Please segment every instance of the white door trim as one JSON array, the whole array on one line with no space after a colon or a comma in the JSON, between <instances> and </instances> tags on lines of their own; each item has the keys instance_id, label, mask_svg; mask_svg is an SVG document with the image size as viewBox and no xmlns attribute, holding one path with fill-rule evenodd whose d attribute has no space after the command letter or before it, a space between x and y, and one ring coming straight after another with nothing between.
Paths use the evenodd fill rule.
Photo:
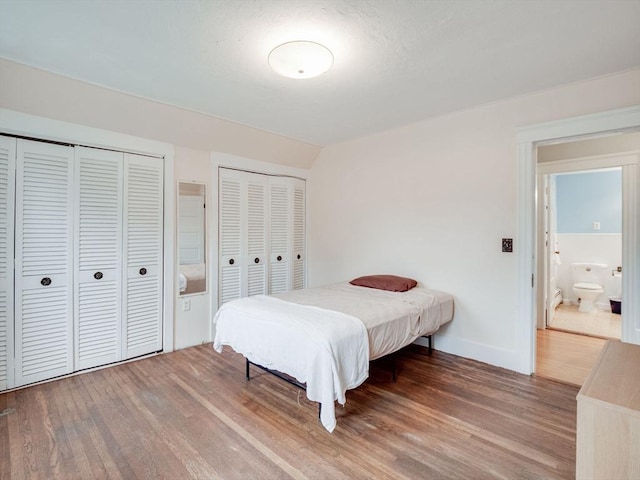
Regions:
<instances>
[{"instance_id":1,"label":"white door trim","mask_svg":"<svg viewBox=\"0 0 640 480\"><path fill-rule=\"evenodd\" d=\"M529 374L535 372L536 289L536 207L535 203L536 183L536 145L543 143L552 143L561 139L585 137L640 128L640 105L626 108L577 117L525 127L519 130L517 136L518 168L518 187L517 274L517 349L518 353L517 370ZM623 260L626 270L623 280L623 292L635 292L640 288L640 254L636 247L640 238L638 215L638 166L624 166L627 180L623 183L623 195L627 195L626 204L630 206L623 214L624 233ZM622 333L624 341L640 343L640 300L635 296L623 293L622 312L623 317L635 320L626 322L627 326Z\"/></svg>"}]
</instances>

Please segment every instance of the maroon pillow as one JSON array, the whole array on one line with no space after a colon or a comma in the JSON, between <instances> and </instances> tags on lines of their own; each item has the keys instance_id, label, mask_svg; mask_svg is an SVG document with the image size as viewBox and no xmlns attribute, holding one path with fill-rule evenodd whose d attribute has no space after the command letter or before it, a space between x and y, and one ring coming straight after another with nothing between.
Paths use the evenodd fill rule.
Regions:
<instances>
[{"instance_id":1,"label":"maroon pillow","mask_svg":"<svg viewBox=\"0 0 640 480\"><path fill-rule=\"evenodd\" d=\"M413 279L391 275L372 275L368 276L363 276L350 281L352 285L378 289L399 292L407 291L413 288L417 285L417 281Z\"/></svg>"}]
</instances>

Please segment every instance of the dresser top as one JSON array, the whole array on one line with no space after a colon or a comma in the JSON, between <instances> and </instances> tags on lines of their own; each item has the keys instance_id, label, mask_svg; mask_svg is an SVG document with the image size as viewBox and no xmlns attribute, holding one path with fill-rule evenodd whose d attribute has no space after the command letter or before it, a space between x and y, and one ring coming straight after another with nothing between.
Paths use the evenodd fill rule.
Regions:
<instances>
[{"instance_id":1,"label":"dresser top","mask_svg":"<svg viewBox=\"0 0 640 480\"><path fill-rule=\"evenodd\" d=\"M578 395L599 400L628 409L640 412L640 346L621 342L616 340L608 340L589 376L582 387Z\"/></svg>"}]
</instances>

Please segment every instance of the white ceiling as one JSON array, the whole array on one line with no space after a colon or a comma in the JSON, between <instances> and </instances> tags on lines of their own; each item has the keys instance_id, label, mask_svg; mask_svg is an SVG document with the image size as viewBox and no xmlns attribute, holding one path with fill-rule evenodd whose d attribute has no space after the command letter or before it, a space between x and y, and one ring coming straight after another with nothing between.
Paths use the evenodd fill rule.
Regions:
<instances>
[{"instance_id":1,"label":"white ceiling","mask_svg":"<svg viewBox=\"0 0 640 480\"><path fill-rule=\"evenodd\" d=\"M34 0L28 1L0 0L0 56L8 59L120 91L201 112L321 146L462 109L547 88L640 67L640 0L271 0ZM313 40L329 47L335 56L333 69L316 79L295 80L278 76L267 65L267 55L274 46L295 39Z\"/></svg>"}]
</instances>

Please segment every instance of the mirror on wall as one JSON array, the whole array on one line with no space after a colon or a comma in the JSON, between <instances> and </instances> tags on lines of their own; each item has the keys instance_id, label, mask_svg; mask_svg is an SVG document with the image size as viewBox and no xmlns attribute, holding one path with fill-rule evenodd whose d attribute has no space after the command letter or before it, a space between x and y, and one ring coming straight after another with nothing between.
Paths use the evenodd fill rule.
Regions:
<instances>
[{"instance_id":1,"label":"mirror on wall","mask_svg":"<svg viewBox=\"0 0 640 480\"><path fill-rule=\"evenodd\" d=\"M177 221L178 231L178 283L180 296L205 292L207 288L206 275L206 219L205 210L206 188L204 184L179 182L178 187L178 217Z\"/></svg>"}]
</instances>

